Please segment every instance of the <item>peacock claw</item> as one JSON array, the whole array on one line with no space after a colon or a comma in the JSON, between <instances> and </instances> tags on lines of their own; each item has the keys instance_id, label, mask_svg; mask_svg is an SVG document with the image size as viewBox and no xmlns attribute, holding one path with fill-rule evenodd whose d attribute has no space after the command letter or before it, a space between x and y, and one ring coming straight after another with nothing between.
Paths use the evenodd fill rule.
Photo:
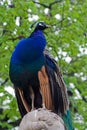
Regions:
<instances>
[{"instance_id":1,"label":"peacock claw","mask_svg":"<svg viewBox=\"0 0 87 130\"><path fill-rule=\"evenodd\" d=\"M38 108L38 111L44 110L48 110L45 108Z\"/></svg>"},{"instance_id":2,"label":"peacock claw","mask_svg":"<svg viewBox=\"0 0 87 130\"><path fill-rule=\"evenodd\" d=\"M37 110L36 109L36 108L32 108L31 111Z\"/></svg>"}]
</instances>

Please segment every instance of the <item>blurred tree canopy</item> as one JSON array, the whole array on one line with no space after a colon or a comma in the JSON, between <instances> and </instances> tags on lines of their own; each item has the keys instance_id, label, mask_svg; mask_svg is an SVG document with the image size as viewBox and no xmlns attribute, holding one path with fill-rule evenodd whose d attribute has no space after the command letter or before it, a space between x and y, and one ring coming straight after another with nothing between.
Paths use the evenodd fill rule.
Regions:
<instances>
[{"instance_id":1,"label":"blurred tree canopy","mask_svg":"<svg viewBox=\"0 0 87 130\"><path fill-rule=\"evenodd\" d=\"M70 103L72 113L73 123L76 129L77 130L87 130L87 0L47 0L49 1L43 0L1 0L0 3L0 130L15 130L18 125L20 121L20 115L17 106L16 100L14 94L12 90L12 84L9 79L9 65L11 54L16 45L21 38L28 37L34 29L30 26L36 21L44 21L48 24L52 27L46 31L45 33L47 41L47 47L52 55L54 56L56 60L57 60L62 72L69 92L71 104ZM70 93L72 92L73 94Z\"/></svg>"}]
</instances>

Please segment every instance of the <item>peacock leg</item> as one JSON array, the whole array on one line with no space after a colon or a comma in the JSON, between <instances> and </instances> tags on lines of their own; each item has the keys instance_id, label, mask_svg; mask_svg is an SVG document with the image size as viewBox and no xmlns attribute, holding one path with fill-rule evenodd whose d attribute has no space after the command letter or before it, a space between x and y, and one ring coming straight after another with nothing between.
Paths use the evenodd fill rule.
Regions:
<instances>
[{"instance_id":1,"label":"peacock leg","mask_svg":"<svg viewBox=\"0 0 87 130\"><path fill-rule=\"evenodd\" d=\"M32 100L32 106L31 111L35 110L34 103L34 93L32 87L29 87L31 100Z\"/></svg>"},{"instance_id":2,"label":"peacock leg","mask_svg":"<svg viewBox=\"0 0 87 130\"><path fill-rule=\"evenodd\" d=\"M44 94L41 92L42 98L42 108L45 109L46 109L45 102Z\"/></svg>"}]
</instances>

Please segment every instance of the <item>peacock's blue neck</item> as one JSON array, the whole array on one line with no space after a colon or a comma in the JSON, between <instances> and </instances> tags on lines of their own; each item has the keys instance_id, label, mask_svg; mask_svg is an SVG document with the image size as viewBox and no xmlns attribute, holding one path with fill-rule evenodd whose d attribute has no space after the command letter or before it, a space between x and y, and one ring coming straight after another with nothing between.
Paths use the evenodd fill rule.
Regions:
<instances>
[{"instance_id":1,"label":"peacock's blue neck","mask_svg":"<svg viewBox=\"0 0 87 130\"><path fill-rule=\"evenodd\" d=\"M33 32L32 33L30 36L30 37L34 37L39 36L43 38L44 38L44 35L42 31L41 30L37 30Z\"/></svg>"},{"instance_id":2,"label":"peacock's blue neck","mask_svg":"<svg viewBox=\"0 0 87 130\"><path fill-rule=\"evenodd\" d=\"M14 51L12 55L11 63L12 62L13 62L17 64L17 63L21 63L25 64L23 63L27 64L27 63L29 64L33 62L37 59L41 57L43 54L43 52L45 48L46 44L46 40L44 35L42 31L38 30L34 32L29 36L31 37L23 39L20 41L19 42ZM39 64L39 61L38 62Z\"/></svg>"}]
</instances>

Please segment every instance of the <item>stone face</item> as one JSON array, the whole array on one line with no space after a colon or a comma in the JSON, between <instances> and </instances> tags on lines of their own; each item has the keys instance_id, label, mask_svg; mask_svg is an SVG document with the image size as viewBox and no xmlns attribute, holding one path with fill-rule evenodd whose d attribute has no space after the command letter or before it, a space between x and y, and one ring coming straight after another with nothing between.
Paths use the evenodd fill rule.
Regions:
<instances>
[{"instance_id":1,"label":"stone face","mask_svg":"<svg viewBox=\"0 0 87 130\"><path fill-rule=\"evenodd\" d=\"M45 109L39 109L32 111L26 114L23 118L20 124L19 129L20 130L65 130L64 126L64 122L63 122L62 118L61 118L56 114L52 112Z\"/></svg>"}]
</instances>

